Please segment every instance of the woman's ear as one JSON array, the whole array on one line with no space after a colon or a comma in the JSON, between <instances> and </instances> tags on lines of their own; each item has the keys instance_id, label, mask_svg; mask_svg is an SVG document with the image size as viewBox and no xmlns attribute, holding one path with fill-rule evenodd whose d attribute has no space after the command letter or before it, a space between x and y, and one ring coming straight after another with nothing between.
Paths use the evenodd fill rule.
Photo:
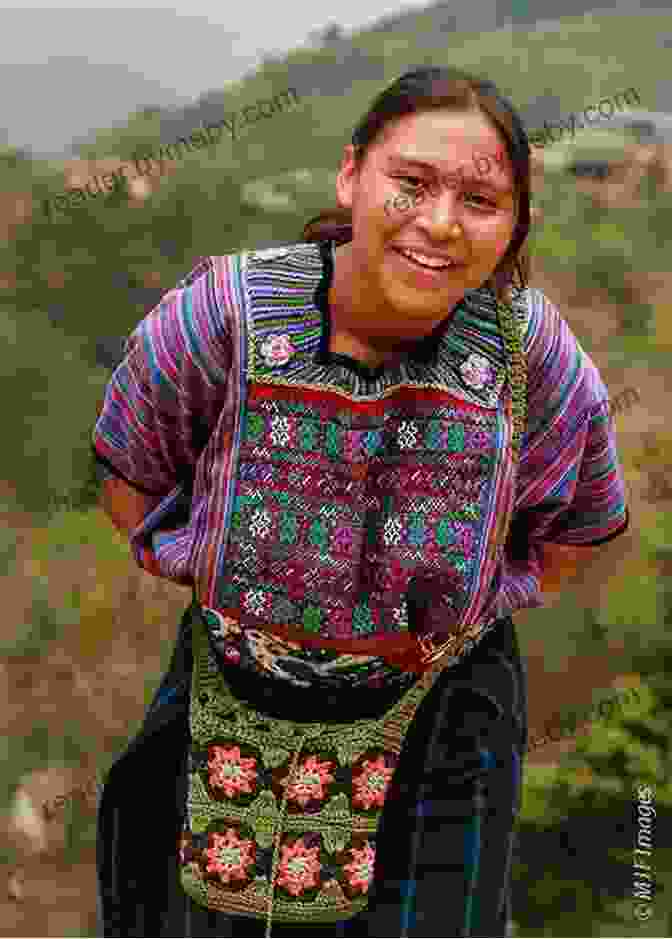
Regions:
<instances>
[{"instance_id":1,"label":"woman's ear","mask_svg":"<svg viewBox=\"0 0 672 939\"><path fill-rule=\"evenodd\" d=\"M353 189L354 183L358 170L355 147L351 144L345 146L340 169L336 179L336 189L337 203L340 208L352 209Z\"/></svg>"}]
</instances>

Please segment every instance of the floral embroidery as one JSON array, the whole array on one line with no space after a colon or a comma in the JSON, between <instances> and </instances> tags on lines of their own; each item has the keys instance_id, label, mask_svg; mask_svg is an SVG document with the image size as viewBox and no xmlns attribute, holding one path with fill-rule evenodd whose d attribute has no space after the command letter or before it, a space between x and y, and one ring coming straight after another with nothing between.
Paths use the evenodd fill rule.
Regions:
<instances>
[{"instance_id":1,"label":"floral embroidery","mask_svg":"<svg viewBox=\"0 0 672 939\"><path fill-rule=\"evenodd\" d=\"M398 440L399 446L403 449L409 449L417 445L418 435L418 429L416 425L413 421L402 421L398 431Z\"/></svg>"},{"instance_id":2,"label":"floral embroidery","mask_svg":"<svg viewBox=\"0 0 672 939\"><path fill-rule=\"evenodd\" d=\"M292 544L296 542L298 530L297 516L292 512L285 510L280 513L279 522L279 531L280 541L284 544Z\"/></svg>"},{"instance_id":3,"label":"floral embroidery","mask_svg":"<svg viewBox=\"0 0 672 939\"><path fill-rule=\"evenodd\" d=\"M208 761L209 777L211 786L222 789L227 798L233 798L243 793L252 793L257 777L255 758L241 757L240 749L236 746L230 749L214 745L210 747L210 757Z\"/></svg>"},{"instance_id":4,"label":"floral embroidery","mask_svg":"<svg viewBox=\"0 0 672 939\"><path fill-rule=\"evenodd\" d=\"M346 432L344 439L344 458L349 462L356 461L360 456L360 451L362 443L362 432L354 430Z\"/></svg>"},{"instance_id":5,"label":"floral embroidery","mask_svg":"<svg viewBox=\"0 0 672 939\"><path fill-rule=\"evenodd\" d=\"M392 613L395 623L402 629L408 629L408 610L406 600L402 599L399 607L393 608Z\"/></svg>"},{"instance_id":6,"label":"floral embroidery","mask_svg":"<svg viewBox=\"0 0 672 939\"><path fill-rule=\"evenodd\" d=\"M427 536L426 523L423 515L419 514L413 514L409 520L408 533L408 542L415 547L422 547L425 543Z\"/></svg>"},{"instance_id":7,"label":"floral embroidery","mask_svg":"<svg viewBox=\"0 0 672 939\"><path fill-rule=\"evenodd\" d=\"M352 619L352 628L354 633L362 633L369 634L374 632L376 627L374 616L374 612L365 604L357 604L353 610Z\"/></svg>"},{"instance_id":8,"label":"floral embroidery","mask_svg":"<svg viewBox=\"0 0 672 939\"><path fill-rule=\"evenodd\" d=\"M247 612L252 613L257 616L261 616L265 611L267 604L267 598L264 592L259 590L251 590L246 593L243 598L243 603Z\"/></svg>"},{"instance_id":9,"label":"floral embroidery","mask_svg":"<svg viewBox=\"0 0 672 939\"><path fill-rule=\"evenodd\" d=\"M456 539L452 526L452 521L448 518L442 518L436 526L436 539L438 544L442 547L446 547L455 543Z\"/></svg>"},{"instance_id":10,"label":"floral embroidery","mask_svg":"<svg viewBox=\"0 0 672 939\"><path fill-rule=\"evenodd\" d=\"M298 803L304 808L310 801L322 801L326 796L326 788L330 782L334 782L334 777L328 772L334 765L332 761L319 762L316 756L311 756L305 760L297 770L296 775L296 781L291 783L287 789L287 799ZM288 781L288 776L280 781L284 786Z\"/></svg>"},{"instance_id":11,"label":"floral embroidery","mask_svg":"<svg viewBox=\"0 0 672 939\"><path fill-rule=\"evenodd\" d=\"M354 847L350 848L350 852L354 858L351 863L344 865L344 871L347 872L347 878L349 886L354 889L359 889L362 893L367 893L374 876L375 856L375 850L367 840L363 848L359 849Z\"/></svg>"},{"instance_id":12,"label":"floral embroidery","mask_svg":"<svg viewBox=\"0 0 672 939\"><path fill-rule=\"evenodd\" d=\"M351 553L354 543L354 536L353 529L346 526L338 528L333 535L332 543L335 550L344 553Z\"/></svg>"},{"instance_id":13,"label":"floral embroidery","mask_svg":"<svg viewBox=\"0 0 672 939\"><path fill-rule=\"evenodd\" d=\"M273 518L270 512L266 509L262 509L254 512L250 522L250 531L254 536L262 539L268 537L272 526Z\"/></svg>"},{"instance_id":14,"label":"floral embroidery","mask_svg":"<svg viewBox=\"0 0 672 939\"><path fill-rule=\"evenodd\" d=\"M205 851L208 861L206 869L208 873L216 873L223 883L228 883L232 880L245 880L248 876L247 868L254 864L256 851L254 841L239 838L234 829L229 828L223 836L214 832L211 836L211 844Z\"/></svg>"},{"instance_id":15,"label":"floral embroidery","mask_svg":"<svg viewBox=\"0 0 672 939\"><path fill-rule=\"evenodd\" d=\"M281 850L281 858L278 868L277 884L282 887L294 896L298 896L308 889L318 886L321 867L319 856L319 845L312 847L307 847L303 839L299 839L291 845L282 845Z\"/></svg>"},{"instance_id":16,"label":"floral embroidery","mask_svg":"<svg viewBox=\"0 0 672 939\"><path fill-rule=\"evenodd\" d=\"M312 450L317 448L320 434L320 422L313 419L305 419L300 422L298 432L298 438L299 446L304 450Z\"/></svg>"},{"instance_id":17,"label":"floral embroidery","mask_svg":"<svg viewBox=\"0 0 672 939\"><path fill-rule=\"evenodd\" d=\"M326 553L328 546L328 533L327 524L324 520L317 518L312 524L309 529L309 533L308 538L310 543L319 549L322 553Z\"/></svg>"},{"instance_id":18,"label":"floral embroidery","mask_svg":"<svg viewBox=\"0 0 672 939\"><path fill-rule=\"evenodd\" d=\"M320 629L322 617L322 613L320 608L313 605L308 605L304 611L303 618L303 627L306 631L311 632L318 633Z\"/></svg>"},{"instance_id":19,"label":"floral embroidery","mask_svg":"<svg viewBox=\"0 0 672 939\"><path fill-rule=\"evenodd\" d=\"M260 347L261 354L264 359L267 366L281 366L286 364L294 355L295 349L290 339L289 335L284 334L282 335L270 337L263 342Z\"/></svg>"},{"instance_id":20,"label":"floral embroidery","mask_svg":"<svg viewBox=\"0 0 672 939\"><path fill-rule=\"evenodd\" d=\"M364 760L362 773L357 777L353 777L353 786L355 790L352 802L356 805L361 805L368 810L373 806L382 807L384 803L386 792L395 769L386 765L385 758L382 754L374 761Z\"/></svg>"},{"instance_id":21,"label":"floral embroidery","mask_svg":"<svg viewBox=\"0 0 672 939\"><path fill-rule=\"evenodd\" d=\"M273 444L277 446L287 446L291 438L291 426L289 418L277 415L272 418L271 423L270 439Z\"/></svg>"},{"instance_id":22,"label":"floral embroidery","mask_svg":"<svg viewBox=\"0 0 672 939\"><path fill-rule=\"evenodd\" d=\"M398 545L400 542L403 528L401 520L398 516L394 516L387 519L384 525L383 534L384 541L387 546Z\"/></svg>"},{"instance_id":23,"label":"floral embroidery","mask_svg":"<svg viewBox=\"0 0 672 939\"><path fill-rule=\"evenodd\" d=\"M471 353L464 363L460 367L460 371L466 384L478 390L493 382L494 378L494 370L486 358L475 353Z\"/></svg>"},{"instance_id":24,"label":"floral embroidery","mask_svg":"<svg viewBox=\"0 0 672 939\"><path fill-rule=\"evenodd\" d=\"M248 439L255 441L263 436L265 429L265 424L263 416L257 413L253 413L248 416L246 431Z\"/></svg>"},{"instance_id":25,"label":"floral embroidery","mask_svg":"<svg viewBox=\"0 0 672 939\"><path fill-rule=\"evenodd\" d=\"M446 433L445 446L448 452L461 452L464 450L465 442L465 434L464 425L458 423L449 427Z\"/></svg>"},{"instance_id":26,"label":"floral embroidery","mask_svg":"<svg viewBox=\"0 0 672 939\"><path fill-rule=\"evenodd\" d=\"M382 433L379 431L368 431L363 434L362 441L362 445L366 455L370 457L374 456L380 447L382 442Z\"/></svg>"}]
</instances>

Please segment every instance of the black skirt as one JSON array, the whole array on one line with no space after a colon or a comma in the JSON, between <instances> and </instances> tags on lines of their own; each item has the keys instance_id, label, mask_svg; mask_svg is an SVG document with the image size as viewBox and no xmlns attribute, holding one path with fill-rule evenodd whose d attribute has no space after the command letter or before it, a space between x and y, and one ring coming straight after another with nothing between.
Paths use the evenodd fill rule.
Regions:
<instances>
[{"instance_id":1,"label":"black skirt","mask_svg":"<svg viewBox=\"0 0 672 939\"><path fill-rule=\"evenodd\" d=\"M526 678L511 617L502 619L459 663L446 669L422 702L409 729L382 814L377 841L377 860L368 908L350 920L328 925L273 924L272 936L506 936L510 919L510 869L516 816L520 808L522 759L527 747ZM147 713L142 729L108 773L98 811L97 856L99 891L99 935L144 937L265 936L265 921L202 909L184 892L179 881L178 840L186 810L189 697L192 664L191 641L192 604L184 613L172 662ZM273 694L273 713L287 719L316 719L307 689L293 689L299 695L288 694L283 682L283 695ZM258 687L251 702L261 710Z\"/></svg>"}]
</instances>

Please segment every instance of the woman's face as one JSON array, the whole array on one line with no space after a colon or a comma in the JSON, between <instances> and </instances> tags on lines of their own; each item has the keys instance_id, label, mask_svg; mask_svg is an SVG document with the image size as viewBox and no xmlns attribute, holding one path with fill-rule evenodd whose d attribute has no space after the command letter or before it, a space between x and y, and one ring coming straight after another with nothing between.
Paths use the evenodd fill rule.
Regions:
<instances>
[{"instance_id":1,"label":"woman's face","mask_svg":"<svg viewBox=\"0 0 672 939\"><path fill-rule=\"evenodd\" d=\"M405 116L386 127L368 151L362 167L356 168L353 148L349 145L336 183L339 205L352 209L353 239L349 247L352 272L366 308L378 311L377 321L371 324L371 332L400 336L424 333L448 314L468 290L478 288L491 275L506 252L515 227L516 218L513 173L502 137L482 113L435 110ZM404 254L411 249L414 259Z\"/></svg>"}]
</instances>

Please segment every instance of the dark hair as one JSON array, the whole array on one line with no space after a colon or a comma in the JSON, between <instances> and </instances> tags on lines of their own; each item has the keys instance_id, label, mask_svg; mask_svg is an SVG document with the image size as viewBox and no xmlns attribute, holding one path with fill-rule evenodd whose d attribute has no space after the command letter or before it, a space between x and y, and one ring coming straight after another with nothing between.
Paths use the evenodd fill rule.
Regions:
<instances>
[{"instance_id":1,"label":"dark hair","mask_svg":"<svg viewBox=\"0 0 672 939\"><path fill-rule=\"evenodd\" d=\"M404 74L375 98L369 110L360 121L352 135L356 161L361 167L369 147L387 124L409 114L443 108L454 110L480 111L492 122L505 140L513 171L518 214L515 228L507 251L488 282L499 299L506 300L517 273L520 288L524 288L529 278L529 257L524 246L530 227L530 147L522 121L512 105L498 90L494 82L451 67L424 67ZM305 224L302 241L309 242L333 240L341 244L352 240L352 218L350 210L338 207L320 213Z\"/></svg>"}]
</instances>

